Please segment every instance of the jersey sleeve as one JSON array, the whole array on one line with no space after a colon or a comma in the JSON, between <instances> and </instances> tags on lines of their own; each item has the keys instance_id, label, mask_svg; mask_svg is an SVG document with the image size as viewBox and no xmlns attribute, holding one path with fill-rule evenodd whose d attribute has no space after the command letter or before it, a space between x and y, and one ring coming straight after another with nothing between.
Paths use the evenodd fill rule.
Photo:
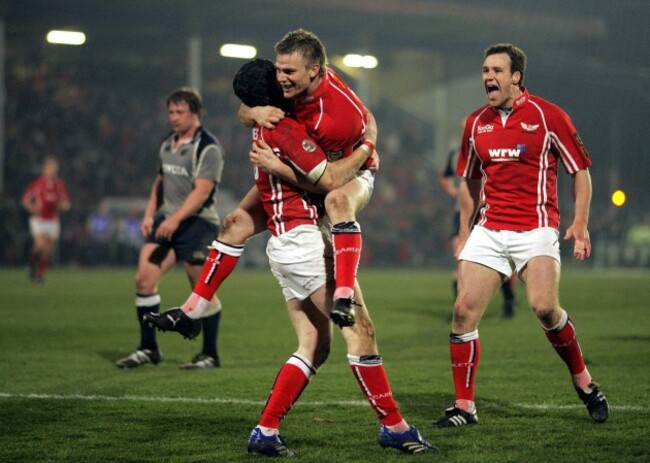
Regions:
<instances>
[{"instance_id":1,"label":"jersey sleeve","mask_svg":"<svg viewBox=\"0 0 650 463\"><path fill-rule=\"evenodd\" d=\"M558 107L554 106L555 111L549 128L553 150L559 157L567 174L572 174L585 169L591 166L591 159L575 127L568 114Z\"/></svg>"},{"instance_id":2,"label":"jersey sleeve","mask_svg":"<svg viewBox=\"0 0 650 463\"><path fill-rule=\"evenodd\" d=\"M279 149L284 159L294 167L297 171L303 175L313 184L317 183L323 174L327 164L327 159L325 153L307 133L304 127L299 123L292 119L285 118L286 122L278 125L273 131L263 131L267 136L272 135L271 146L275 147Z\"/></svg>"},{"instance_id":3,"label":"jersey sleeve","mask_svg":"<svg viewBox=\"0 0 650 463\"><path fill-rule=\"evenodd\" d=\"M199 161L196 167L195 179L196 178L211 180L217 183L221 181L225 160L225 155L222 147L216 143L210 143L205 146L199 158Z\"/></svg>"},{"instance_id":4,"label":"jersey sleeve","mask_svg":"<svg viewBox=\"0 0 650 463\"><path fill-rule=\"evenodd\" d=\"M475 125L476 117L471 116L467 118L464 129L456 167L456 174L466 178L477 179L482 177L482 173L480 169L480 161L474 148L472 139L473 127Z\"/></svg>"}]
</instances>

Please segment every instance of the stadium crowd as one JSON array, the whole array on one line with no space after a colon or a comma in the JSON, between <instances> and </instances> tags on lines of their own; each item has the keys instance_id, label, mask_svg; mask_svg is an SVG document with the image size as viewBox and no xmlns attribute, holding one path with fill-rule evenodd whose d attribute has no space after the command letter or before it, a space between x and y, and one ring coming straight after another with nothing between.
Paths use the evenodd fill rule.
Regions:
<instances>
[{"instance_id":1,"label":"stadium crowd","mask_svg":"<svg viewBox=\"0 0 650 463\"><path fill-rule=\"evenodd\" d=\"M37 173L43 157L50 154L61 161L60 175L69 187L73 208L62 216L62 233L57 260L62 264L93 265L132 264L134 256L129 251L133 237L128 236L128 222L133 219L133 202L147 197L152 178L151 163L157 162L157 148L166 125L162 96L183 83L184 76L151 72L143 78L124 78L121 66L72 65L9 59L7 65L7 90L5 170L5 183L0 209L0 228L4 238L0 245L0 265L23 265L29 243L26 214L18 205L22 190ZM388 265L421 266L448 263L449 253L444 249L450 225L449 202L441 193L437 181L438 169L433 159L430 127L384 101L372 107L377 119L380 133L377 149L382 159L373 200L359 216L364 235L363 265ZM202 91L207 113L203 119L223 143L226 153L226 169L220 194L240 199L252 183L252 170L247 157L250 135L236 118L238 103L232 92L232 75L222 75L209 80ZM110 234L99 239L92 222L101 203L114 224L101 232Z\"/></svg>"}]
</instances>

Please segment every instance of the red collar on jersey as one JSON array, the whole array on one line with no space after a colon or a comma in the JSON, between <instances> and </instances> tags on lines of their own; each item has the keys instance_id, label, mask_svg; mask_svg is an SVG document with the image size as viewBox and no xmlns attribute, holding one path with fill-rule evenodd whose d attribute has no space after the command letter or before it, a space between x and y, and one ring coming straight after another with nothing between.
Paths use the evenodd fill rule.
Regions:
<instances>
[{"instance_id":1,"label":"red collar on jersey","mask_svg":"<svg viewBox=\"0 0 650 463\"><path fill-rule=\"evenodd\" d=\"M321 97L329 90L330 83L330 79L336 75L331 69L327 68L326 72L321 79L321 81L314 91L310 94L298 100L300 103L312 101Z\"/></svg>"}]
</instances>

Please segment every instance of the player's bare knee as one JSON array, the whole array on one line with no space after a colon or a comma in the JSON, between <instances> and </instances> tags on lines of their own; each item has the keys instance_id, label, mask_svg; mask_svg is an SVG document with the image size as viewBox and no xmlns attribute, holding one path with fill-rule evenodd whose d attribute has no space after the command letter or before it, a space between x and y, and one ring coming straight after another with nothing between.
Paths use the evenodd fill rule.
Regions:
<instances>
[{"instance_id":1,"label":"player's bare knee","mask_svg":"<svg viewBox=\"0 0 650 463\"><path fill-rule=\"evenodd\" d=\"M559 317L556 316L556 309L551 305L542 305L534 304L536 305L531 305L531 309L540 322L545 326L550 326L554 325L555 319Z\"/></svg>"},{"instance_id":2,"label":"player's bare knee","mask_svg":"<svg viewBox=\"0 0 650 463\"><path fill-rule=\"evenodd\" d=\"M472 311L468 305L461 301L456 301L454 308L453 315L453 319L455 323L462 324L471 317L468 317Z\"/></svg>"},{"instance_id":3,"label":"player's bare knee","mask_svg":"<svg viewBox=\"0 0 650 463\"><path fill-rule=\"evenodd\" d=\"M147 272L142 270L138 270L134 278L135 282L136 292L143 294L150 294L155 292L156 287L156 283L155 279L150 276Z\"/></svg>"},{"instance_id":4,"label":"player's bare knee","mask_svg":"<svg viewBox=\"0 0 650 463\"><path fill-rule=\"evenodd\" d=\"M219 236L221 238L232 229L235 224L237 220L237 216L236 211L235 211L228 213L225 217L222 222L222 227Z\"/></svg>"},{"instance_id":5,"label":"player's bare knee","mask_svg":"<svg viewBox=\"0 0 650 463\"><path fill-rule=\"evenodd\" d=\"M325 198L325 206L326 210L330 213L334 211L341 212L350 210L351 208L350 198L344 193L338 190L333 190L328 193Z\"/></svg>"},{"instance_id":6,"label":"player's bare knee","mask_svg":"<svg viewBox=\"0 0 650 463\"><path fill-rule=\"evenodd\" d=\"M252 235L254 224L252 227L249 219L249 215L242 210L238 208L226 215L222 223L221 230L218 237L219 240L229 244L236 244L243 243L246 239Z\"/></svg>"}]
</instances>

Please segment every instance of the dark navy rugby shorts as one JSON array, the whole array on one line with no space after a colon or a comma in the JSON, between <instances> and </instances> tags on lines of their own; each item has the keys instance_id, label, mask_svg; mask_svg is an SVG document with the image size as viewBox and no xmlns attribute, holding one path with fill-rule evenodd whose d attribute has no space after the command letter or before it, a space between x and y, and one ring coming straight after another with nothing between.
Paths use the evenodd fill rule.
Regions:
<instances>
[{"instance_id":1,"label":"dark navy rugby shorts","mask_svg":"<svg viewBox=\"0 0 650 463\"><path fill-rule=\"evenodd\" d=\"M164 247L168 247L174 250L178 261L186 262L192 265L202 265L207 257L209 251L208 247L216 238L219 231L219 226L200 217L191 217L181 222L178 228L172 236L171 242L163 239L159 239L155 238L155 232L160 224L166 218L163 216L157 216L154 221L152 234L146 240L147 243L156 243Z\"/></svg>"}]
</instances>

